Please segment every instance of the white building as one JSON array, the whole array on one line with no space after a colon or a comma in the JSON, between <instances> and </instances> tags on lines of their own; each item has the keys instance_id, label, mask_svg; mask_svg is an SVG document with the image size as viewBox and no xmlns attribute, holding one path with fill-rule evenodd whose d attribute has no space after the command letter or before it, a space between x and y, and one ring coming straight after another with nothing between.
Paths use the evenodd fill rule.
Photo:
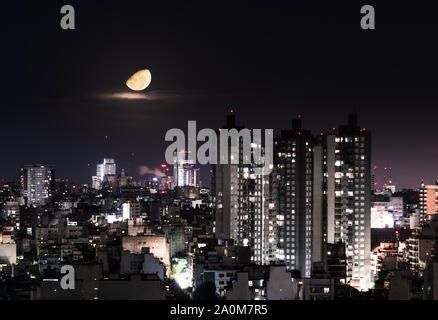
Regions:
<instances>
[{"instance_id":1,"label":"white building","mask_svg":"<svg viewBox=\"0 0 438 320\"><path fill-rule=\"evenodd\" d=\"M174 154L174 164L173 168L174 180L174 185L180 187L189 186L200 187L200 169L195 167L195 162L187 157L189 151L182 150Z\"/></svg>"},{"instance_id":2,"label":"white building","mask_svg":"<svg viewBox=\"0 0 438 320\"><path fill-rule=\"evenodd\" d=\"M403 197L382 197L382 199L378 199L379 201L372 202L371 211L371 228L393 228L395 223L403 218Z\"/></svg>"},{"instance_id":3,"label":"white building","mask_svg":"<svg viewBox=\"0 0 438 320\"><path fill-rule=\"evenodd\" d=\"M123 221L124 221L137 218L140 217L141 212L140 211L140 204L141 203L128 201L128 202L122 204Z\"/></svg>"},{"instance_id":4,"label":"white building","mask_svg":"<svg viewBox=\"0 0 438 320\"><path fill-rule=\"evenodd\" d=\"M392 214L388 211L387 206L387 202L374 202L372 203L371 212L371 228L393 228L394 226L394 219Z\"/></svg>"},{"instance_id":5,"label":"white building","mask_svg":"<svg viewBox=\"0 0 438 320\"><path fill-rule=\"evenodd\" d=\"M99 190L102 188L102 184L106 181L107 181L109 177L115 177L116 173L116 167L115 160L113 159L105 158L103 162L103 163L97 165L97 167L96 176L92 176L92 187L97 190Z\"/></svg>"}]
</instances>

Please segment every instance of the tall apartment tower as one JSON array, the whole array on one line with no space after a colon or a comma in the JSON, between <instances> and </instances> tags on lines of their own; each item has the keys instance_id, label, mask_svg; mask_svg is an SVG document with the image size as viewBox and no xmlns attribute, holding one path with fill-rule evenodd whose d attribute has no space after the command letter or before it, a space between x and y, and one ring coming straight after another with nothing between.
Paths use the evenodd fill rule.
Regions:
<instances>
[{"instance_id":1,"label":"tall apartment tower","mask_svg":"<svg viewBox=\"0 0 438 320\"><path fill-rule=\"evenodd\" d=\"M360 290L367 291L370 286L370 268L371 234L370 226L371 212L371 133L358 125L356 115L349 115L348 125L340 125L335 132L321 136L321 145L323 149L323 160L322 164L324 173L324 210L323 214L325 222L323 225L325 241L332 244L340 241L345 243L347 260L347 281L354 287Z\"/></svg>"},{"instance_id":2,"label":"tall apartment tower","mask_svg":"<svg viewBox=\"0 0 438 320\"><path fill-rule=\"evenodd\" d=\"M214 198L215 230L216 236L220 239L233 239L235 244L243 246L251 246L252 261L259 264L264 264L269 263L269 250L265 247L269 236L263 232L269 229L268 222L265 211L268 204L268 200L265 196L266 189L269 188L269 176L263 176L254 172L256 165L252 163L248 164L243 164L243 148L242 139L239 139L239 164L231 164L231 144L229 139L228 144L228 164L220 164L212 165L212 193ZM235 129L240 132L245 127L237 126L234 111L231 109L228 115L226 124L218 131Z\"/></svg>"},{"instance_id":3,"label":"tall apartment tower","mask_svg":"<svg viewBox=\"0 0 438 320\"><path fill-rule=\"evenodd\" d=\"M43 165L39 164L35 164L31 165L26 165L21 168L21 178L22 194L24 199L25 205L30 206L40 206L44 205L48 203L52 194L54 190L55 176L55 171L53 167Z\"/></svg>"},{"instance_id":4,"label":"tall apartment tower","mask_svg":"<svg viewBox=\"0 0 438 320\"><path fill-rule=\"evenodd\" d=\"M314 139L309 131L302 130L301 118L292 121L292 129L282 131L280 136L275 139L274 150L274 165L273 184L276 191L274 206L276 210L276 219L275 223L277 239L278 260L284 260L288 270L299 270L303 277L311 277L313 234L313 166L313 151Z\"/></svg>"}]
</instances>

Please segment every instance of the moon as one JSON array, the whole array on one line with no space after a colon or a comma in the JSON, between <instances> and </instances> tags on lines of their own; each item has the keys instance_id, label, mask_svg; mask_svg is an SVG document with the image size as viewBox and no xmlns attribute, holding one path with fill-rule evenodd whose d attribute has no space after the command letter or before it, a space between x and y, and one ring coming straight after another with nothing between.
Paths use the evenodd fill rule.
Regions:
<instances>
[{"instance_id":1,"label":"moon","mask_svg":"<svg viewBox=\"0 0 438 320\"><path fill-rule=\"evenodd\" d=\"M146 69L145 69L138 71L131 76L127 81L126 83L127 87L134 91L140 91L144 90L150 85L151 81L151 74L150 70Z\"/></svg>"}]
</instances>

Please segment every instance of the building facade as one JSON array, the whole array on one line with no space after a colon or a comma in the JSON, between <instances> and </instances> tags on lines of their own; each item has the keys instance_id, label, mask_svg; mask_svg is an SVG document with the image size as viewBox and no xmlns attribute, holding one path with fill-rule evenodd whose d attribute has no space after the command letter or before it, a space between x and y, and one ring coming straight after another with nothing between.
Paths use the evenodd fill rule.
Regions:
<instances>
[{"instance_id":1,"label":"building facade","mask_svg":"<svg viewBox=\"0 0 438 320\"><path fill-rule=\"evenodd\" d=\"M422 184L420 188L420 223L425 223L430 220L431 215L435 215L438 214L438 179L437 184L433 185L428 185Z\"/></svg>"},{"instance_id":2,"label":"building facade","mask_svg":"<svg viewBox=\"0 0 438 320\"><path fill-rule=\"evenodd\" d=\"M175 153L174 158L174 163L173 168L174 180L175 186L180 187L190 186L195 187L200 187L201 182L200 177L200 169L195 167L195 162L188 158L188 151L182 150Z\"/></svg>"},{"instance_id":3,"label":"building facade","mask_svg":"<svg viewBox=\"0 0 438 320\"><path fill-rule=\"evenodd\" d=\"M109 181L115 180L116 172L116 164L114 159L105 158L102 163L97 165L96 176L92 176L92 187L97 190L98 190L102 189L103 183Z\"/></svg>"},{"instance_id":4,"label":"building facade","mask_svg":"<svg viewBox=\"0 0 438 320\"><path fill-rule=\"evenodd\" d=\"M288 270L299 270L303 277L310 277L312 264L313 224L313 137L309 131L302 131L300 118L293 121L292 129L282 131L280 136L275 141L274 163L275 168L274 175L274 184L277 190L274 205L276 212L277 247L281 254Z\"/></svg>"},{"instance_id":5,"label":"building facade","mask_svg":"<svg viewBox=\"0 0 438 320\"><path fill-rule=\"evenodd\" d=\"M25 165L21 170L21 180L22 194L24 199L25 205L30 206L40 206L44 205L48 203L52 194L54 190L55 176L55 171L53 167L39 164L35 164L33 165Z\"/></svg>"},{"instance_id":6,"label":"building facade","mask_svg":"<svg viewBox=\"0 0 438 320\"><path fill-rule=\"evenodd\" d=\"M231 151L231 143L228 143L228 164L220 164L212 165L212 190L214 202L215 226L215 232L218 238L224 240L233 239L236 245L247 246L251 247L251 258L253 262L260 264L269 263L269 249L267 243L269 243L269 219L267 218L269 201L267 191L269 188L269 176L264 176L255 172L256 164L252 163L244 163L244 157L249 156L243 154L243 145L245 137L238 141L238 148L239 160L236 164L232 164L234 159ZM227 117L227 122L221 130L236 130L242 133L245 129L236 125L234 110L229 112L231 113ZM247 143L250 143L252 148L263 148L263 145L257 145L252 141L248 130Z\"/></svg>"},{"instance_id":7,"label":"building facade","mask_svg":"<svg viewBox=\"0 0 438 320\"><path fill-rule=\"evenodd\" d=\"M337 130L323 136L324 155L323 159L326 226L325 234L327 243L336 243L340 241L346 244L347 268L347 280L351 286L364 291L369 290L371 274L370 269L371 233L371 136L369 131L359 126L355 115L349 115L348 125L340 125Z\"/></svg>"}]
</instances>

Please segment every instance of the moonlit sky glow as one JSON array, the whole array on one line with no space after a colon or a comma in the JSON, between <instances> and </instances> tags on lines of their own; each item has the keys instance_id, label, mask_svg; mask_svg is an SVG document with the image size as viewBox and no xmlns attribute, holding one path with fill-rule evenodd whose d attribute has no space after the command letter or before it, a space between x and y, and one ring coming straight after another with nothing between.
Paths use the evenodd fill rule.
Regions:
<instances>
[{"instance_id":1,"label":"moonlit sky glow","mask_svg":"<svg viewBox=\"0 0 438 320\"><path fill-rule=\"evenodd\" d=\"M59 26L59 10L65 2L54 0L41 5L38 1L9 2L1 21L4 89L1 103L3 156L0 160L0 181L18 180L20 164L40 162L55 165L58 178L69 178L77 183L90 183L97 164L105 157L115 158L119 168L136 177L141 165L157 169L164 160L166 130L173 128L186 129L188 120L197 120L198 129L222 127L228 108L235 108L238 123L254 128L290 129L292 119L301 113L304 127L318 133L346 121L347 113L357 112L359 124L372 131L373 155L372 164L377 166L376 174L379 185L383 180L383 167L392 166L392 179L397 187L418 187L422 180L433 184L438 175L438 132L436 128L438 98L437 21L434 10L421 6L406 7L380 3L375 32L365 32L360 29L360 12L355 2L288 3L204 2L178 2L174 4L144 1L75 1L77 30L63 31ZM153 80L145 92L130 92L125 83L134 72L146 68L153 71ZM209 175L208 168L203 168L203 181L208 185Z\"/></svg>"}]
</instances>

